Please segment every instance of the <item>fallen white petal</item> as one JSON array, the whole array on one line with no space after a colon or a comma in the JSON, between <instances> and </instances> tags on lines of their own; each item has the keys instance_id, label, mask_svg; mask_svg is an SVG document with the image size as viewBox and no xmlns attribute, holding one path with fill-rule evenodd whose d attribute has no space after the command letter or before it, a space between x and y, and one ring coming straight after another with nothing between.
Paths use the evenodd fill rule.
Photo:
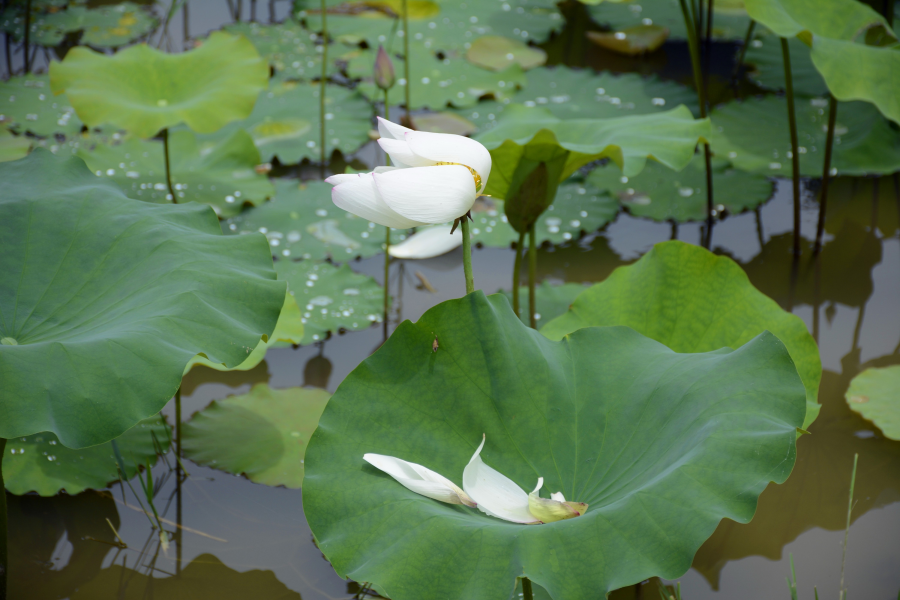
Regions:
<instances>
[{"instance_id":1,"label":"fallen white petal","mask_svg":"<svg viewBox=\"0 0 900 600\"><path fill-rule=\"evenodd\" d=\"M414 167L435 166L435 161L424 158L413 153L406 141L387 138L382 138L378 140L379 146L390 156L391 162L398 166L407 167Z\"/></svg>"},{"instance_id":2,"label":"fallen white petal","mask_svg":"<svg viewBox=\"0 0 900 600\"><path fill-rule=\"evenodd\" d=\"M405 132L411 132L413 130L386 120L380 117L377 117L378 126L378 130L381 137L399 140L403 140Z\"/></svg>"},{"instance_id":3,"label":"fallen white petal","mask_svg":"<svg viewBox=\"0 0 900 600\"><path fill-rule=\"evenodd\" d=\"M462 245L462 235L461 228L457 227L456 231L451 235L452 226L437 226L420 230L399 244L390 246L389 252L392 257L403 259L425 259L439 256L453 250Z\"/></svg>"},{"instance_id":4,"label":"fallen white petal","mask_svg":"<svg viewBox=\"0 0 900 600\"><path fill-rule=\"evenodd\" d=\"M454 504L464 504L471 507L475 507L475 502L461 489L452 482L439 474L418 464L409 462L395 457L369 453L363 457L369 464L386 473L408 489L421 495L444 502Z\"/></svg>"},{"instance_id":5,"label":"fallen white petal","mask_svg":"<svg viewBox=\"0 0 900 600\"><path fill-rule=\"evenodd\" d=\"M531 524L541 523L528 510L528 494L511 480L483 462L480 455L486 441L485 437L466 467L463 474L463 487L466 493L477 503L479 510L491 516L516 523Z\"/></svg>"},{"instance_id":6,"label":"fallen white petal","mask_svg":"<svg viewBox=\"0 0 900 600\"><path fill-rule=\"evenodd\" d=\"M399 229L405 229L426 224L400 215L386 204L379 193L371 173L364 173L355 175L341 175L340 183L332 189L332 199L335 205L346 211L378 224ZM389 173L380 176L390 176Z\"/></svg>"},{"instance_id":7,"label":"fallen white petal","mask_svg":"<svg viewBox=\"0 0 900 600\"><path fill-rule=\"evenodd\" d=\"M552 499L559 502L564 502L566 501L562 492L554 492L556 493L551 493L551 499Z\"/></svg>"},{"instance_id":8,"label":"fallen white petal","mask_svg":"<svg viewBox=\"0 0 900 600\"><path fill-rule=\"evenodd\" d=\"M381 197L390 209L410 220L433 224L446 223L464 215L473 206L476 196L473 178L467 168L460 166L435 166L395 170L387 173L375 174L374 179Z\"/></svg>"},{"instance_id":9,"label":"fallen white petal","mask_svg":"<svg viewBox=\"0 0 900 600\"><path fill-rule=\"evenodd\" d=\"M405 139L413 153L421 157L435 162L454 163L473 168L482 180L477 192L481 194L487 184L492 165L490 153L482 144L470 138L451 134L444 134L416 131L410 131L405 134Z\"/></svg>"}]
</instances>

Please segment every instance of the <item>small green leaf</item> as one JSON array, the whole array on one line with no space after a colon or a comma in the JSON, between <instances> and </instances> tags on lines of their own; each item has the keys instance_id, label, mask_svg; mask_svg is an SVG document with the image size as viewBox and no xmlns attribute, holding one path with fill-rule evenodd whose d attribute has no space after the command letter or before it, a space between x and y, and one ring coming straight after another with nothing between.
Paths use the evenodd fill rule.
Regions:
<instances>
[{"instance_id":1,"label":"small green leaf","mask_svg":"<svg viewBox=\"0 0 900 600\"><path fill-rule=\"evenodd\" d=\"M543 65L546 61L546 52L542 49L529 46L521 41L501 36L485 35L474 40L466 53L467 60L476 65L492 71L502 71L514 64L518 64L522 69L527 70Z\"/></svg>"},{"instance_id":2,"label":"small green leaf","mask_svg":"<svg viewBox=\"0 0 900 600\"><path fill-rule=\"evenodd\" d=\"M667 39L669 32L667 28L657 25L648 25L643 24L626 28L620 31L610 32L604 32L588 31L587 36L590 41L602 47L627 56L634 56L656 51Z\"/></svg>"},{"instance_id":3,"label":"small green leaf","mask_svg":"<svg viewBox=\"0 0 900 600\"><path fill-rule=\"evenodd\" d=\"M851 382L845 396L847 403L851 410L877 425L887 438L894 440L900 440L900 365L881 368L870 368L857 375Z\"/></svg>"}]
</instances>

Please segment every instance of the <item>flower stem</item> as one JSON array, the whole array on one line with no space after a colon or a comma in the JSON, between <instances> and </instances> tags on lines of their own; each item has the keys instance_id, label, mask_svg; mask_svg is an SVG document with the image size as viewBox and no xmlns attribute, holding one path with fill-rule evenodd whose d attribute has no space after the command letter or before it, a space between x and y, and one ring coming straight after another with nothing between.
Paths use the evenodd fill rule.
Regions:
<instances>
[{"instance_id":1,"label":"flower stem","mask_svg":"<svg viewBox=\"0 0 900 600\"><path fill-rule=\"evenodd\" d=\"M522 577L523 600L533 600L533 594L531 581L526 577Z\"/></svg>"},{"instance_id":2,"label":"flower stem","mask_svg":"<svg viewBox=\"0 0 900 600\"><path fill-rule=\"evenodd\" d=\"M529 274L528 278L529 290L529 322L531 327L536 329L536 298L535 294L536 274L537 259L536 248L536 242L535 225L533 222L529 229Z\"/></svg>"},{"instance_id":3,"label":"flower stem","mask_svg":"<svg viewBox=\"0 0 900 600\"><path fill-rule=\"evenodd\" d=\"M518 243L516 247L516 254L514 264L512 288L513 309L516 315L520 317L520 301L519 286L523 250L525 243L526 232L520 233Z\"/></svg>"},{"instance_id":4,"label":"flower stem","mask_svg":"<svg viewBox=\"0 0 900 600\"><path fill-rule=\"evenodd\" d=\"M817 228L816 238L814 250L814 256L820 252L821 248L827 205L828 187L829 185L834 132L836 122L837 102L833 95L829 94L829 111L823 172Z\"/></svg>"},{"instance_id":5,"label":"flower stem","mask_svg":"<svg viewBox=\"0 0 900 600\"><path fill-rule=\"evenodd\" d=\"M790 134L792 158L793 210L794 228L793 253L798 257L800 253L800 181L799 148L796 120L792 78L790 56L787 38L781 38L781 44L784 64L785 80L785 86Z\"/></svg>"},{"instance_id":6,"label":"flower stem","mask_svg":"<svg viewBox=\"0 0 900 600\"><path fill-rule=\"evenodd\" d=\"M466 214L461 219L461 228L463 239L463 260L466 288L466 294L474 292L474 282L472 270L471 255L471 244L469 222Z\"/></svg>"},{"instance_id":7,"label":"flower stem","mask_svg":"<svg viewBox=\"0 0 900 600\"><path fill-rule=\"evenodd\" d=\"M2 462L5 454L6 438L0 438L0 598L6 598L7 587L8 557L8 552L7 545L8 541L6 493L2 473Z\"/></svg>"},{"instance_id":8,"label":"flower stem","mask_svg":"<svg viewBox=\"0 0 900 600\"><path fill-rule=\"evenodd\" d=\"M751 20L748 26L741 49L734 67L732 74L732 80L736 86L741 66L743 65L747 50L749 46L752 42L756 24L756 21Z\"/></svg>"},{"instance_id":9,"label":"flower stem","mask_svg":"<svg viewBox=\"0 0 900 600\"><path fill-rule=\"evenodd\" d=\"M320 110L320 162L324 170L326 155L325 142L326 130L325 117L326 89L328 58L328 46L329 40L327 26L327 13L326 0L321 0L322 30L322 41L323 45L322 62L322 72L320 82L319 106Z\"/></svg>"},{"instance_id":10,"label":"flower stem","mask_svg":"<svg viewBox=\"0 0 900 600\"><path fill-rule=\"evenodd\" d=\"M390 227L385 227L385 247L384 270L384 305L383 326L385 341L388 337L389 307L390 298L389 293L389 280L390 258L389 250L391 241L390 238ZM385 120L389 120L389 89L384 89L384 115ZM390 156L385 152L385 165L390 166Z\"/></svg>"},{"instance_id":11,"label":"flower stem","mask_svg":"<svg viewBox=\"0 0 900 600\"><path fill-rule=\"evenodd\" d=\"M162 135L164 151L165 168L166 180L169 193L172 197L172 201L174 204L178 204L177 197L171 180L170 155L168 137L168 128L164 128L162 131Z\"/></svg>"},{"instance_id":12,"label":"flower stem","mask_svg":"<svg viewBox=\"0 0 900 600\"><path fill-rule=\"evenodd\" d=\"M407 0L403 0L402 5L403 18L404 60L404 69L405 87L404 85L405 99L406 125L410 127L411 119L410 113L411 107L410 90L411 86L410 71L409 37L408 14L408 5Z\"/></svg>"}]
</instances>

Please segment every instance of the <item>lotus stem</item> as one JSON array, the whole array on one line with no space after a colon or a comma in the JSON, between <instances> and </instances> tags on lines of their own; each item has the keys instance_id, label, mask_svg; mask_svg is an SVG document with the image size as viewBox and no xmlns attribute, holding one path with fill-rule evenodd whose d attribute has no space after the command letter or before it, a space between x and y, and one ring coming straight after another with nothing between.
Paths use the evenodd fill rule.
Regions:
<instances>
[{"instance_id":1,"label":"lotus stem","mask_svg":"<svg viewBox=\"0 0 900 600\"><path fill-rule=\"evenodd\" d=\"M853 504L853 499L858 460L858 454L855 454L851 478L848 505L845 533L842 550L841 574L839 600L846 600L846 590L844 586L845 564L847 546L850 527Z\"/></svg>"},{"instance_id":2,"label":"lotus stem","mask_svg":"<svg viewBox=\"0 0 900 600\"><path fill-rule=\"evenodd\" d=\"M256 22L256 8L257 0L250 0L250 21L252 22Z\"/></svg>"},{"instance_id":3,"label":"lotus stem","mask_svg":"<svg viewBox=\"0 0 900 600\"><path fill-rule=\"evenodd\" d=\"M385 247L384 270L384 306L383 327L385 341L388 337L389 319L389 306L390 298L389 294L390 246L390 227L385 226ZM389 89L384 89L384 108L385 120L389 120ZM390 166L390 156L385 152L385 165Z\"/></svg>"},{"instance_id":4,"label":"lotus stem","mask_svg":"<svg viewBox=\"0 0 900 600\"><path fill-rule=\"evenodd\" d=\"M185 1L182 7L183 13L183 47L187 47L190 38L189 21L189 12L188 3L189 2Z\"/></svg>"},{"instance_id":5,"label":"lotus stem","mask_svg":"<svg viewBox=\"0 0 900 600\"><path fill-rule=\"evenodd\" d=\"M531 581L526 577L522 577L523 600L533 600L533 594Z\"/></svg>"},{"instance_id":6,"label":"lotus stem","mask_svg":"<svg viewBox=\"0 0 900 600\"><path fill-rule=\"evenodd\" d=\"M408 10L408 5L407 0L402 0L403 21L404 59L404 72L405 84L404 88L405 98L405 113L407 122L407 126L411 125L411 118L410 114L411 108L411 89L410 66L409 41Z\"/></svg>"},{"instance_id":7,"label":"lotus stem","mask_svg":"<svg viewBox=\"0 0 900 600\"><path fill-rule=\"evenodd\" d=\"M164 128L161 133L163 141L165 172L168 191L172 198L173 204L178 204L176 193L171 180L170 159L170 155L168 137L168 128Z\"/></svg>"},{"instance_id":8,"label":"lotus stem","mask_svg":"<svg viewBox=\"0 0 900 600\"><path fill-rule=\"evenodd\" d=\"M176 555L176 575L180 574L182 563L182 497L182 481L183 483L181 464L182 449L181 406L181 389L180 385L175 395L175 418L176 432L175 436L176 448L176 519L177 525L175 533Z\"/></svg>"},{"instance_id":9,"label":"lotus stem","mask_svg":"<svg viewBox=\"0 0 900 600\"><path fill-rule=\"evenodd\" d=\"M818 255L821 249L824 226L826 215L828 190L830 179L831 162L837 110L837 101L833 95L829 94L829 111L823 171L821 192L816 237L814 249L814 256Z\"/></svg>"},{"instance_id":10,"label":"lotus stem","mask_svg":"<svg viewBox=\"0 0 900 600\"><path fill-rule=\"evenodd\" d=\"M7 546L8 542L8 523L5 487L2 474L2 464L7 440L4 438L0 438L0 598L5 599L7 590L8 550Z\"/></svg>"},{"instance_id":11,"label":"lotus stem","mask_svg":"<svg viewBox=\"0 0 900 600\"><path fill-rule=\"evenodd\" d=\"M741 49L732 73L732 81L736 84L740 68L744 61L748 47L752 43L752 39L755 31L756 22L752 19L748 26Z\"/></svg>"},{"instance_id":12,"label":"lotus stem","mask_svg":"<svg viewBox=\"0 0 900 600\"><path fill-rule=\"evenodd\" d=\"M320 96L319 101L320 107L320 162L324 170L326 156L325 141L326 132L325 117L326 89L328 58L328 47L329 41L327 25L327 13L326 0L321 0L322 30L323 53L322 54L322 72L320 82Z\"/></svg>"},{"instance_id":13,"label":"lotus stem","mask_svg":"<svg viewBox=\"0 0 900 600\"><path fill-rule=\"evenodd\" d=\"M520 232L516 250L513 273L512 290L512 299L513 309L516 315L520 317L520 294L519 294L521 266L523 250L525 243L526 232Z\"/></svg>"},{"instance_id":14,"label":"lotus stem","mask_svg":"<svg viewBox=\"0 0 900 600\"><path fill-rule=\"evenodd\" d=\"M470 229L467 215L461 216L461 228L463 240L463 261L466 289L466 294L474 293L474 282L472 270Z\"/></svg>"},{"instance_id":15,"label":"lotus stem","mask_svg":"<svg viewBox=\"0 0 900 600\"><path fill-rule=\"evenodd\" d=\"M536 297L535 292L537 259L535 225L533 222L529 228L529 274L528 278L529 292L529 322L531 327L536 329Z\"/></svg>"},{"instance_id":16,"label":"lotus stem","mask_svg":"<svg viewBox=\"0 0 900 600\"><path fill-rule=\"evenodd\" d=\"M781 42L785 75L785 86L790 134L792 159L793 209L794 229L793 252L798 257L800 253L800 182L799 149L794 100L792 77L789 48L787 39L781 37Z\"/></svg>"},{"instance_id":17,"label":"lotus stem","mask_svg":"<svg viewBox=\"0 0 900 600\"><path fill-rule=\"evenodd\" d=\"M30 37L31 15L31 0L27 0L26 3L24 29L24 71L26 75L30 73L31 64L29 54Z\"/></svg>"}]
</instances>

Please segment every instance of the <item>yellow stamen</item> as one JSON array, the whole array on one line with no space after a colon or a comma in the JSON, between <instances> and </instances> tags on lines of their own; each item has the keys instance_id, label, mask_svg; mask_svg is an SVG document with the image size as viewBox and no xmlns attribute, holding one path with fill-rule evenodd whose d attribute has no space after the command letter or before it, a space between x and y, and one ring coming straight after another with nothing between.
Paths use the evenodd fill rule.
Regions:
<instances>
[{"instance_id":1,"label":"yellow stamen","mask_svg":"<svg viewBox=\"0 0 900 600\"><path fill-rule=\"evenodd\" d=\"M460 163L450 162L436 162L436 166L451 165L463 166L469 170L473 177L475 183L476 191L481 189L482 180L479 174L472 168L466 165Z\"/></svg>"}]
</instances>

